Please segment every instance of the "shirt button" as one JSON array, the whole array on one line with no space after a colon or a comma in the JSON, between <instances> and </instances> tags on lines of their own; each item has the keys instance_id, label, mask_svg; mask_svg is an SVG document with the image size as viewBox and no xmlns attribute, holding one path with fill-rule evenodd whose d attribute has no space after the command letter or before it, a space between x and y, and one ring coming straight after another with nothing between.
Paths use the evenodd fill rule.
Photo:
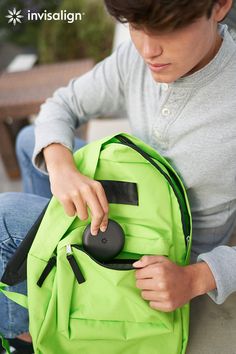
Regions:
<instances>
[{"instance_id":1,"label":"shirt button","mask_svg":"<svg viewBox=\"0 0 236 354\"><path fill-rule=\"evenodd\" d=\"M158 138L162 137L161 136L160 132L156 130L155 131L155 136Z\"/></svg>"},{"instance_id":2,"label":"shirt button","mask_svg":"<svg viewBox=\"0 0 236 354\"><path fill-rule=\"evenodd\" d=\"M165 108L162 109L162 115L164 116L168 116L170 114L170 110L169 109L165 107Z\"/></svg>"},{"instance_id":3,"label":"shirt button","mask_svg":"<svg viewBox=\"0 0 236 354\"><path fill-rule=\"evenodd\" d=\"M167 83L163 83L162 85L162 89L165 91L167 91L169 89L169 85Z\"/></svg>"},{"instance_id":4,"label":"shirt button","mask_svg":"<svg viewBox=\"0 0 236 354\"><path fill-rule=\"evenodd\" d=\"M166 149L167 151L167 146L166 145L162 145L161 148L161 149L163 153Z\"/></svg>"}]
</instances>

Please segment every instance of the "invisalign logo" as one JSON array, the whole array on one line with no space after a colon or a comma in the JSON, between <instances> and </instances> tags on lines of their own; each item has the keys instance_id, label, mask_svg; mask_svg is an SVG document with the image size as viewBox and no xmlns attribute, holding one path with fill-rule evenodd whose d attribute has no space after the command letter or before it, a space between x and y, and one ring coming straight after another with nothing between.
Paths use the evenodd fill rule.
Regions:
<instances>
[{"instance_id":1,"label":"invisalign logo","mask_svg":"<svg viewBox=\"0 0 236 354\"><path fill-rule=\"evenodd\" d=\"M13 8L13 10L8 10L8 12L9 14L5 17L9 18L8 24L12 22L14 26L18 23L21 23L21 18L25 17L22 15L21 14L21 10L17 11L16 8Z\"/></svg>"},{"instance_id":2,"label":"invisalign logo","mask_svg":"<svg viewBox=\"0 0 236 354\"><path fill-rule=\"evenodd\" d=\"M27 14L27 20L30 21L42 21L40 20L49 21L67 21L67 23L72 23L76 21L82 21L84 16L85 16L85 13L78 12L78 13L67 12L67 10L62 10L59 12L51 13L53 12L49 12L46 10L42 10L44 11L39 13L29 11L28 9ZM20 14L22 10L17 11L15 7L13 10L8 10L9 14L5 17L9 18L8 24L12 22L14 26L18 23L21 23L21 18L25 17L24 16Z\"/></svg>"},{"instance_id":3,"label":"invisalign logo","mask_svg":"<svg viewBox=\"0 0 236 354\"><path fill-rule=\"evenodd\" d=\"M62 10L58 13L52 13L45 10L41 13L34 13L29 10L28 9L27 15L27 19L30 21L44 20L49 21L53 20L57 21L61 20L62 21L67 21L68 23L72 23L75 21L82 21L83 17L86 14L84 13L75 13L67 12L67 10Z\"/></svg>"}]
</instances>

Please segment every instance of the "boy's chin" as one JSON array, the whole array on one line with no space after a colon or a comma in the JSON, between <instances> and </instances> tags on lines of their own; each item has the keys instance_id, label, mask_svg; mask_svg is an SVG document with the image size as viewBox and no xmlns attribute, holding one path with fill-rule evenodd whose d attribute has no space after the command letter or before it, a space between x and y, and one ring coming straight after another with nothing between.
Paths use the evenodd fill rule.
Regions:
<instances>
[{"instance_id":1,"label":"boy's chin","mask_svg":"<svg viewBox=\"0 0 236 354\"><path fill-rule=\"evenodd\" d=\"M168 83L168 84L172 83L177 80L179 79L179 77L169 74L164 75L157 73L151 71L152 76L155 81L159 83Z\"/></svg>"}]
</instances>

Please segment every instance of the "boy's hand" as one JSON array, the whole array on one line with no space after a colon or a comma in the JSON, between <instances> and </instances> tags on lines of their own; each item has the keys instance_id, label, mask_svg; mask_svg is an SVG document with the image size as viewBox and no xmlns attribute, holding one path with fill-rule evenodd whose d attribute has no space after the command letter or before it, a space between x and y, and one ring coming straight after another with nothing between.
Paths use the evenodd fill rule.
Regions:
<instances>
[{"instance_id":1,"label":"boy's hand","mask_svg":"<svg viewBox=\"0 0 236 354\"><path fill-rule=\"evenodd\" d=\"M179 266L163 256L143 256L140 260L134 263L134 267L139 268L136 272L136 286L142 290L141 295L143 299L148 300L151 307L158 310L165 312L173 311L177 308L182 306L188 302L193 298L199 295L203 294L216 288L215 280L207 264L203 262L183 267Z\"/></svg>"},{"instance_id":2,"label":"boy's hand","mask_svg":"<svg viewBox=\"0 0 236 354\"><path fill-rule=\"evenodd\" d=\"M63 206L67 215L74 216L76 213L81 220L86 220L88 217L88 207L91 212L91 233L96 236L100 228L103 232L106 230L108 222L108 212L109 207L105 192L100 182L95 181L80 173L76 168L73 157L72 152L63 145L56 143L52 143L42 150L43 152L49 174L49 177L52 194L58 199Z\"/></svg>"},{"instance_id":3,"label":"boy's hand","mask_svg":"<svg viewBox=\"0 0 236 354\"><path fill-rule=\"evenodd\" d=\"M86 220L88 217L88 208L91 210L91 233L96 236L99 230L99 229L104 232L106 230L108 222L108 202L103 188L100 182L91 179L83 175L76 170L67 169L66 171L59 173L51 174L50 176L51 190L54 196L60 201L64 208L67 215L72 216L77 215L82 220Z\"/></svg>"}]
</instances>

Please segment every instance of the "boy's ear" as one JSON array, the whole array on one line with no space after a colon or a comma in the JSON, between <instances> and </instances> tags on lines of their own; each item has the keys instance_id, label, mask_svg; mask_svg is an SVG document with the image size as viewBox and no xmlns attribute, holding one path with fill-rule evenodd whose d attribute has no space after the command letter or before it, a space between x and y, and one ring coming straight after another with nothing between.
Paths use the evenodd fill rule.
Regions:
<instances>
[{"instance_id":1,"label":"boy's ear","mask_svg":"<svg viewBox=\"0 0 236 354\"><path fill-rule=\"evenodd\" d=\"M217 1L213 9L212 15L215 21L218 22L222 21L227 15L231 8L233 3L233 0L217 0Z\"/></svg>"}]
</instances>

